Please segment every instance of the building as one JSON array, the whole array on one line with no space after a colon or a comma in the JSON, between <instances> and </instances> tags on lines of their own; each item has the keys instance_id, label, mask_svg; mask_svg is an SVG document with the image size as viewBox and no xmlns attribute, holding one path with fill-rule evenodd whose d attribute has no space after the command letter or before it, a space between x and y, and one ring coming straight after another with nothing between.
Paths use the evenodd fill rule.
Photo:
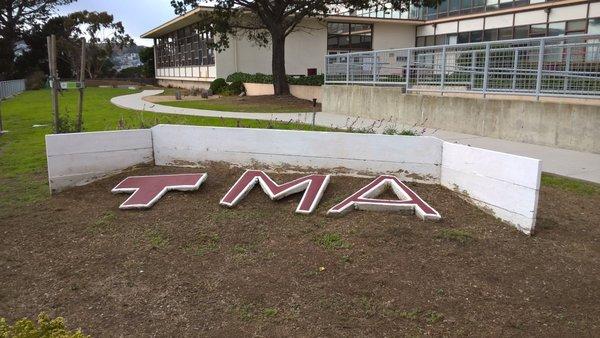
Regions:
<instances>
[{"instance_id":1,"label":"building","mask_svg":"<svg viewBox=\"0 0 600 338\"><path fill-rule=\"evenodd\" d=\"M403 13L383 8L344 13L321 19L311 18L305 20L298 31L291 34L286 41L286 71L292 75L323 74L325 55L349 52L425 46L445 45L536 37L578 34L600 34L600 2L575 0L548 1L532 0L444 0L435 8L413 7ZM219 77L226 77L233 72L271 73L271 52L269 48L260 48L244 38L232 38L229 48L221 53L207 47L213 37L199 30L197 23L197 13L208 8L202 7L174 19L142 35L142 37L154 39L156 58L156 77L161 85L184 87L206 87L209 82Z\"/></svg>"}]
</instances>

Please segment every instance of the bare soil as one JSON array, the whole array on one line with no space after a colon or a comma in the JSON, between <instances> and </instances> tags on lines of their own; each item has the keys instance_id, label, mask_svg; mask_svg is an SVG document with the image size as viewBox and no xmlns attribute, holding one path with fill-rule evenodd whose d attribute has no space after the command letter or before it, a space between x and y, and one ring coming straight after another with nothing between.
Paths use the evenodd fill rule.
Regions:
<instances>
[{"instance_id":1,"label":"bare soil","mask_svg":"<svg viewBox=\"0 0 600 338\"><path fill-rule=\"evenodd\" d=\"M248 106L265 105L269 106L274 105L286 108L294 108L302 111L312 109L312 101L302 99L289 95L277 96L273 95L251 96L237 97L239 96L220 96L216 95L205 99L199 96L193 96L185 95L181 97L182 101L210 101L215 104L238 105L241 107ZM176 97L173 95L156 95L154 96L149 96L144 98L144 100L152 103L171 102L176 101ZM321 111L321 104L317 102L317 111Z\"/></svg>"},{"instance_id":2,"label":"bare soil","mask_svg":"<svg viewBox=\"0 0 600 338\"><path fill-rule=\"evenodd\" d=\"M148 211L122 211L117 208L127 195L111 195L110 190L127 175L206 171L196 169L143 167L82 187L74 188L0 221L0 316L13 320L22 317L34 317L42 311L65 317L69 326L96 336L384 336L406 335L537 336L600 336L600 195L585 196L544 186L541 193L538 234L530 238L465 202L448 189L436 185L408 184L442 215L442 222L422 222L415 215L353 211L341 218L326 217L326 210L371 180L334 176L315 215L294 214L300 194L273 203L257 186L236 208L226 209L217 204L242 171L215 164L206 169L210 176L198 192L170 192ZM300 175L275 174L271 177L281 182Z\"/></svg>"}]
</instances>

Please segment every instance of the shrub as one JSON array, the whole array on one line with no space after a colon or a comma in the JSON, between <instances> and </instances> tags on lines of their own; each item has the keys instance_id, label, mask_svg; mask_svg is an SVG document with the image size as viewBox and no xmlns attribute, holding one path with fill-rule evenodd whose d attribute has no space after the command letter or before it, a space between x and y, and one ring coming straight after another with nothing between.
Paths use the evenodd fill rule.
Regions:
<instances>
[{"instance_id":1,"label":"shrub","mask_svg":"<svg viewBox=\"0 0 600 338\"><path fill-rule=\"evenodd\" d=\"M229 84L227 89L233 95L238 95L244 91L244 87L242 82L240 81L234 81Z\"/></svg>"},{"instance_id":2,"label":"shrub","mask_svg":"<svg viewBox=\"0 0 600 338\"><path fill-rule=\"evenodd\" d=\"M42 71L36 71L27 76L26 81L26 88L29 90L36 90L44 88L47 78L46 74Z\"/></svg>"},{"instance_id":3,"label":"shrub","mask_svg":"<svg viewBox=\"0 0 600 338\"><path fill-rule=\"evenodd\" d=\"M222 78L217 78L212 82L210 86L210 90L215 94L220 94L222 90L226 88L227 86L227 82Z\"/></svg>"},{"instance_id":4,"label":"shrub","mask_svg":"<svg viewBox=\"0 0 600 338\"><path fill-rule=\"evenodd\" d=\"M288 78L289 83L293 85L299 85L316 86L320 86L324 84L324 75L316 75L312 76L289 77Z\"/></svg>"},{"instance_id":5,"label":"shrub","mask_svg":"<svg viewBox=\"0 0 600 338\"><path fill-rule=\"evenodd\" d=\"M273 84L273 76L261 73L251 74L240 72L230 74L227 78L227 82L257 83L266 84ZM288 76L288 80L289 84L296 85L300 85L319 86L324 84L324 75L315 75L313 76Z\"/></svg>"},{"instance_id":6,"label":"shrub","mask_svg":"<svg viewBox=\"0 0 600 338\"><path fill-rule=\"evenodd\" d=\"M70 338L85 338L89 337L78 330L74 332L68 330L67 331L63 317L59 317L52 319L44 313L43 313L38 316L37 324L33 321L29 319L22 319L16 322L12 326L8 325L6 319L0 317L0 337L32 337L49 338L53 337Z\"/></svg>"}]
</instances>

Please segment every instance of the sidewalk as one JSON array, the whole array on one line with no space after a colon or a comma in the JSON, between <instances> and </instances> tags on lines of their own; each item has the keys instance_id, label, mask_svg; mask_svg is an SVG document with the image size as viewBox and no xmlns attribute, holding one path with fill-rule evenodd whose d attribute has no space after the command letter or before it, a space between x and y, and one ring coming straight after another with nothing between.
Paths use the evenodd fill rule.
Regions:
<instances>
[{"instance_id":1,"label":"sidewalk","mask_svg":"<svg viewBox=\"0 0 600 338\"><path fill-rule=\"evenodd\" d=\"M568 177L600 183L600 154L595 154L550 147L504 140L441 130L426 130L425 135L435 136L446 141L535 158L542 160L543 171ZM146 90L140 93L116 97L110 100L115 105L123 108L161 113L244 119L272 120L287 121L292 120L305 123L312 123L312 113L255 113L229 112L173 107L143 101L143 97L160 94L163 90ZM373 126L376 131L381 132L387 127L393 127L397 129L407 128L389 121L380 121L326 113L317 113L316 124L322 126L344 129L351 127L355 129L366 128Z\"/></svg>"}]
</instances>

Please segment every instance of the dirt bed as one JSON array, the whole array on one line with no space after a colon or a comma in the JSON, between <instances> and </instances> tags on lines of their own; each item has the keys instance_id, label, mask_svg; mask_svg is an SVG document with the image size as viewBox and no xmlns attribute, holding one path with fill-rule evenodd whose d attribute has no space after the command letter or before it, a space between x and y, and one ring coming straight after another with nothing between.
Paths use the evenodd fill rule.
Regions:
<instances>
[{"instance_id":1,"label":"dirt bed","mask_svg":"<svg viewBox=\"0 0 600 338\"><path fill-rule=\"evenodd\" d=\"M127 195L111 195L110 190L127 175L200 171L195 169L149 167L141 168L54 196L49 200L0 221L0 315L12 320L25 316L33 318L42 311L66 318L70 328L81 327L85 333L100 336L258 335L262 336L469 335L477 336L536 335L600 335L600 196L585 196L545 187L541 193L538 235L529 238L456 197L453 192L436 185L408 184L444 217L442 222L422 222L415 215L353 211L341 218L325 217L326 210L371 180L334 176L315 215L294 214L300 194L273 203L257 186L235 209L225 209L217 203L243 170L214 165L206 169L210 176L198 192L169 192L149 211L122 211L117 208ZM271 176L280 182L299 176L278 174Z\"/></svg>"}]
</instances>

